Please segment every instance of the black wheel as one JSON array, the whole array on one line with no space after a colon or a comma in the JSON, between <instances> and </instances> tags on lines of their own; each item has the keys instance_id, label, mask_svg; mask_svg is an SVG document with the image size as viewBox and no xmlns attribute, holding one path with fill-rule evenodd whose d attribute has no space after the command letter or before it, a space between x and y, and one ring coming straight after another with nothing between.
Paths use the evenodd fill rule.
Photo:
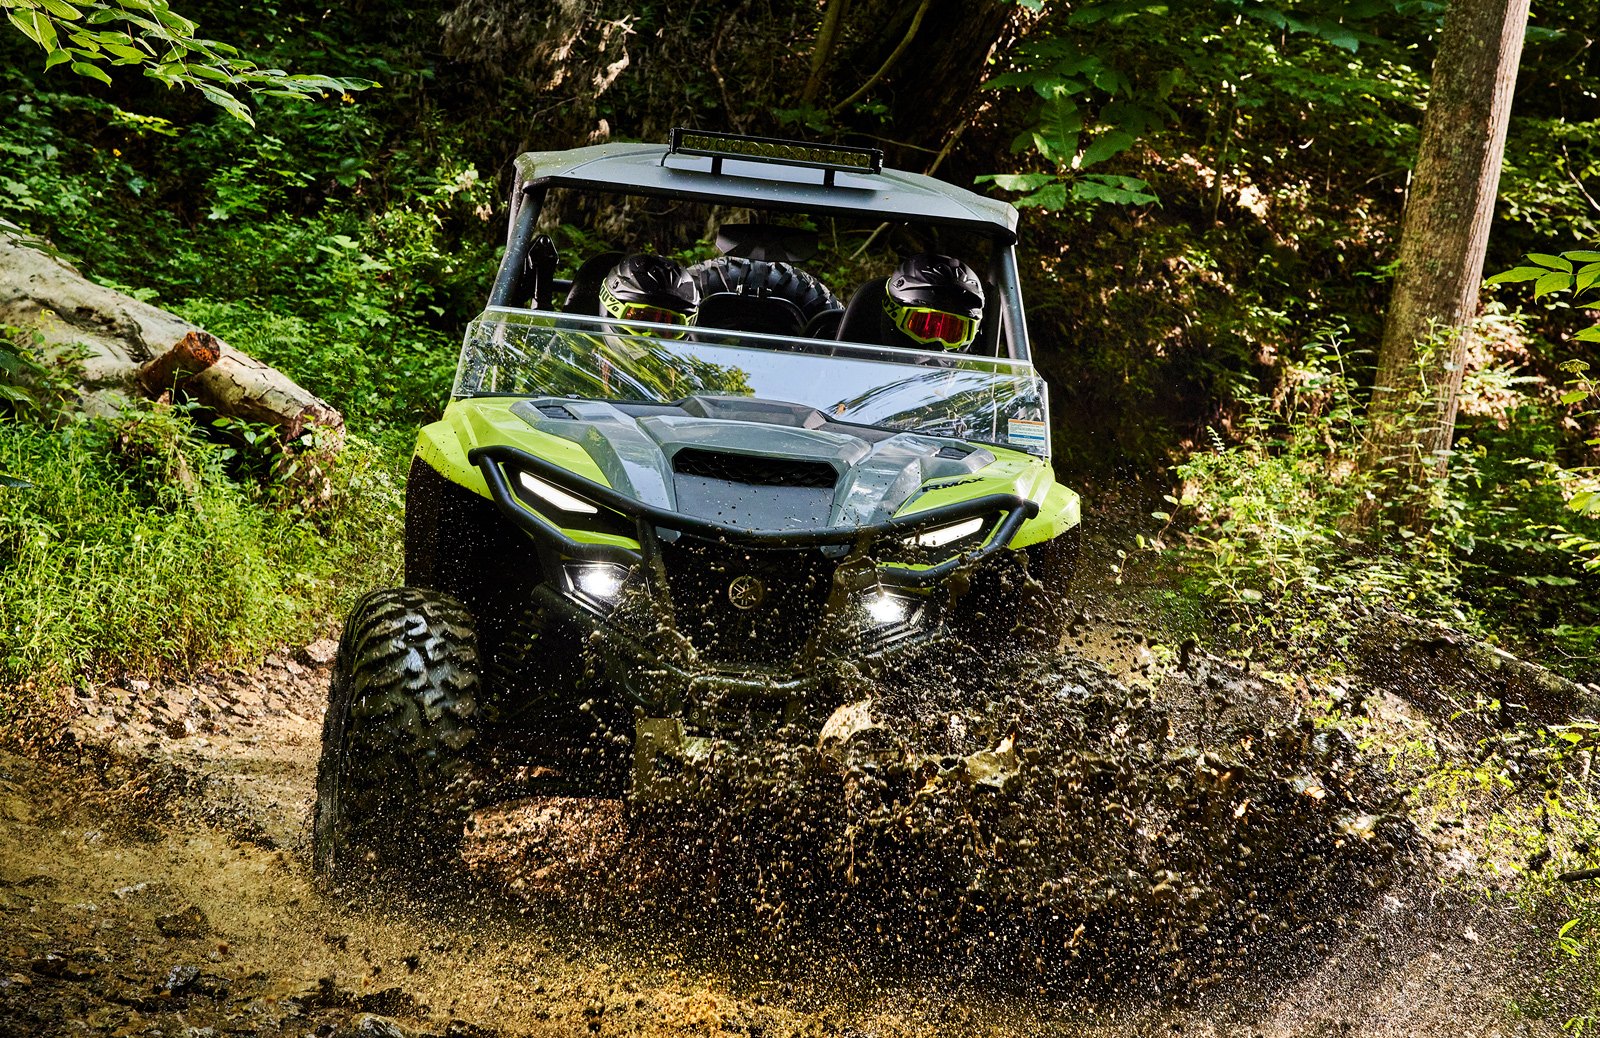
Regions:
<instances>
[{"instance_id":1,"label":"black wheel","mask_svg":"<svg viewBox=\"0 0 1600 1038\"><path fill-rule=\"evenodd\" d=\"M477 638L472 615L456 598L434 591L406 587L373 592L360 601L345 625L332 678L317 779L313 837L313 867L326 877L360 862L395 865L417 856L454 856L469 806L480 680Z\"/></svg>"},{"instance_id":2,"label":"black wheel","mask_svg":"<svg viewBox=\"0 0 1600 1038\"><path fill-rule=\"evenodd\" d=\"M1081 524L1052 539L1024 549L1030 581L1024 592L1022 614L1025 626L1032 630L1030 641L1033 647L1047 650L1060 648L1066 637L1066 629L1072 614L1072 587L1081 549Z\"/></svg>"},{"instance_id":3,"label":"black wheel","mask_svg":"<svg viewBox=\"0 0 1600 1038\"><path fill-rule=\"evenodd\" d=\"M1055 538L1015 551L998 552L970 575L969 582L952 604L949 624L958 637L969 644L1002 647L1008 645L1047 650L1060 646L1070 614L1069 590L1077 564L1080 536L1078 526Z\"/></svg>"}]
</instances>

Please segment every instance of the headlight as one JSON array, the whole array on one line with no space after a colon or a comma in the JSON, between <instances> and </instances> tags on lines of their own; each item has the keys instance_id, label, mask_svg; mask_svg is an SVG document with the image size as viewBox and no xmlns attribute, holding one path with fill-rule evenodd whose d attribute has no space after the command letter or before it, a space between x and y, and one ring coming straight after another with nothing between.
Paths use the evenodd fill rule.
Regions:
<instances>
[{"instance_id":1,"label":"headlight","mask_svg":"<svg viewBox=\"0 0 1600 1038\"><path fill-rule=\"evenodd\" d=\"M564 512L582 515L596 515L600 512L598 507L526 471L518 471L518 481L520 488L542 501Z\"/></svg>"},{"instance_id":2,"label":"headlight","mask_svg":"<svg viewBox=\"0 0 1600 1038\"><path fill-rule=\"evenodd\" d=\"M637 536L636 525L631 518L600 504L539 475L507 465L503 469L513 495L519 503L549 525L561 530L603 534L635 540Z\"/></svg>"},{"instance_id":3,"label":"headlight","mask_svg":"<svg viewBox=\"0 0 1600 1038\"><path fill-rule=\"evenodd\" d=\"M594 611L607 611L616 603L629 576L629 568L612 563L580 562L565 564L564 569L570 596Z\"/></svg>"},{"instance_id":4,"label":"headlight","mask_svg":"<svg viewBox=\"0 0 1600 1038\"><path fill-rule=\"evenodd\" d=\"M918 547L938 548L967 538L979 532L985 524L982 517L974 517L958 523L929 530L911 537L908 542Z\"/></svg>"},{"instance_id":5,"label":"headlight","mask_svg":"<svg viewBox=\"0 0 1600 1038\"><path fill-rule=\"evenodd\" d=\"M889 591L879 587L864 594L858 601L867 625L872 628L884 628L900 626L913 626L920 621L923 602L918 598Z\"/></svg>"}]
</instances>

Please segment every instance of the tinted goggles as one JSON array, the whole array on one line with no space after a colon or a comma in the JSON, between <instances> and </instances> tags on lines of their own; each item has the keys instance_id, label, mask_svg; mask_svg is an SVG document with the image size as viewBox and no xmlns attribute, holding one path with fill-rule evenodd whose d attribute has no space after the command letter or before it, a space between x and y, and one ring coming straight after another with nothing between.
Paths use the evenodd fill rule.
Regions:
<instances>
[{"instance_id":1,"label":"tinted goggles","mask_svg":"<svg viewBox=\"0 0 1600 1038\"><path fill-rule=\"evenodd\" d=\"M890 298L885 304L886 311L897 329L915 341L927 345L938 345L951 350L968 348L976 338L979 322L976 318L929 308L897 305Z\"/></svg>"},{"instance_id":2,"label":"tinted goggles","mask_svg":"<svg viewBox=\"0 0 1600 1038\"><path fill-rule=\"evenodd\" d=\"M622 301L607 293L608 298L603 298L604 309L614 318L623 321L635 321L667 325L688 326L689 320L687 315L667 308L640 303ZM623 326L615 330L627 334L672 339L684 338L686 332L670 332Z\"/></svg>"}]
</instances>

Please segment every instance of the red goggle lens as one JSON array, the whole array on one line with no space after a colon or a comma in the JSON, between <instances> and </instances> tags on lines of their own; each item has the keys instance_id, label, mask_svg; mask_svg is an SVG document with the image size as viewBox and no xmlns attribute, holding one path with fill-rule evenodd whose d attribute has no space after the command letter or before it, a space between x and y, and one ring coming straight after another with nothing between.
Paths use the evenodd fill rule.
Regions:
<instances>
[{"instance_id":1,"label":"red goggle lens","mask_svg":"<svg viewBox=\"0 0 1600 1038\"><path fill-rule=\"evenodd\" d=\"M974 323L972 319L958 315L936 311L921 310L908 313L904 330L924 342L938 341L953 347L965 346L972 337Z\"/></svg>"}]
</instances>

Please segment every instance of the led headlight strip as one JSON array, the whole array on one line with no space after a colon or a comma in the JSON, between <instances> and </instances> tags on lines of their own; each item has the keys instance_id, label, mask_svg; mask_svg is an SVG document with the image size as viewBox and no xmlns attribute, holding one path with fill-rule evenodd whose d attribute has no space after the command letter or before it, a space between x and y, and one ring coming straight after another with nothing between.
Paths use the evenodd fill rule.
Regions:
<instances>
[{"instance_id":1,"label":"led headlight strip","mask_svg":"<svg viewBox=\"0 0 1600 1038\"><path fill-rule=\"evenodd\" d=\"M984 522L983 517L974 517L964 521L924 532L911 538L911 542L917 547L937 548L959 541L976 533L983 528Z\"/></svg>"}]
</instances>

